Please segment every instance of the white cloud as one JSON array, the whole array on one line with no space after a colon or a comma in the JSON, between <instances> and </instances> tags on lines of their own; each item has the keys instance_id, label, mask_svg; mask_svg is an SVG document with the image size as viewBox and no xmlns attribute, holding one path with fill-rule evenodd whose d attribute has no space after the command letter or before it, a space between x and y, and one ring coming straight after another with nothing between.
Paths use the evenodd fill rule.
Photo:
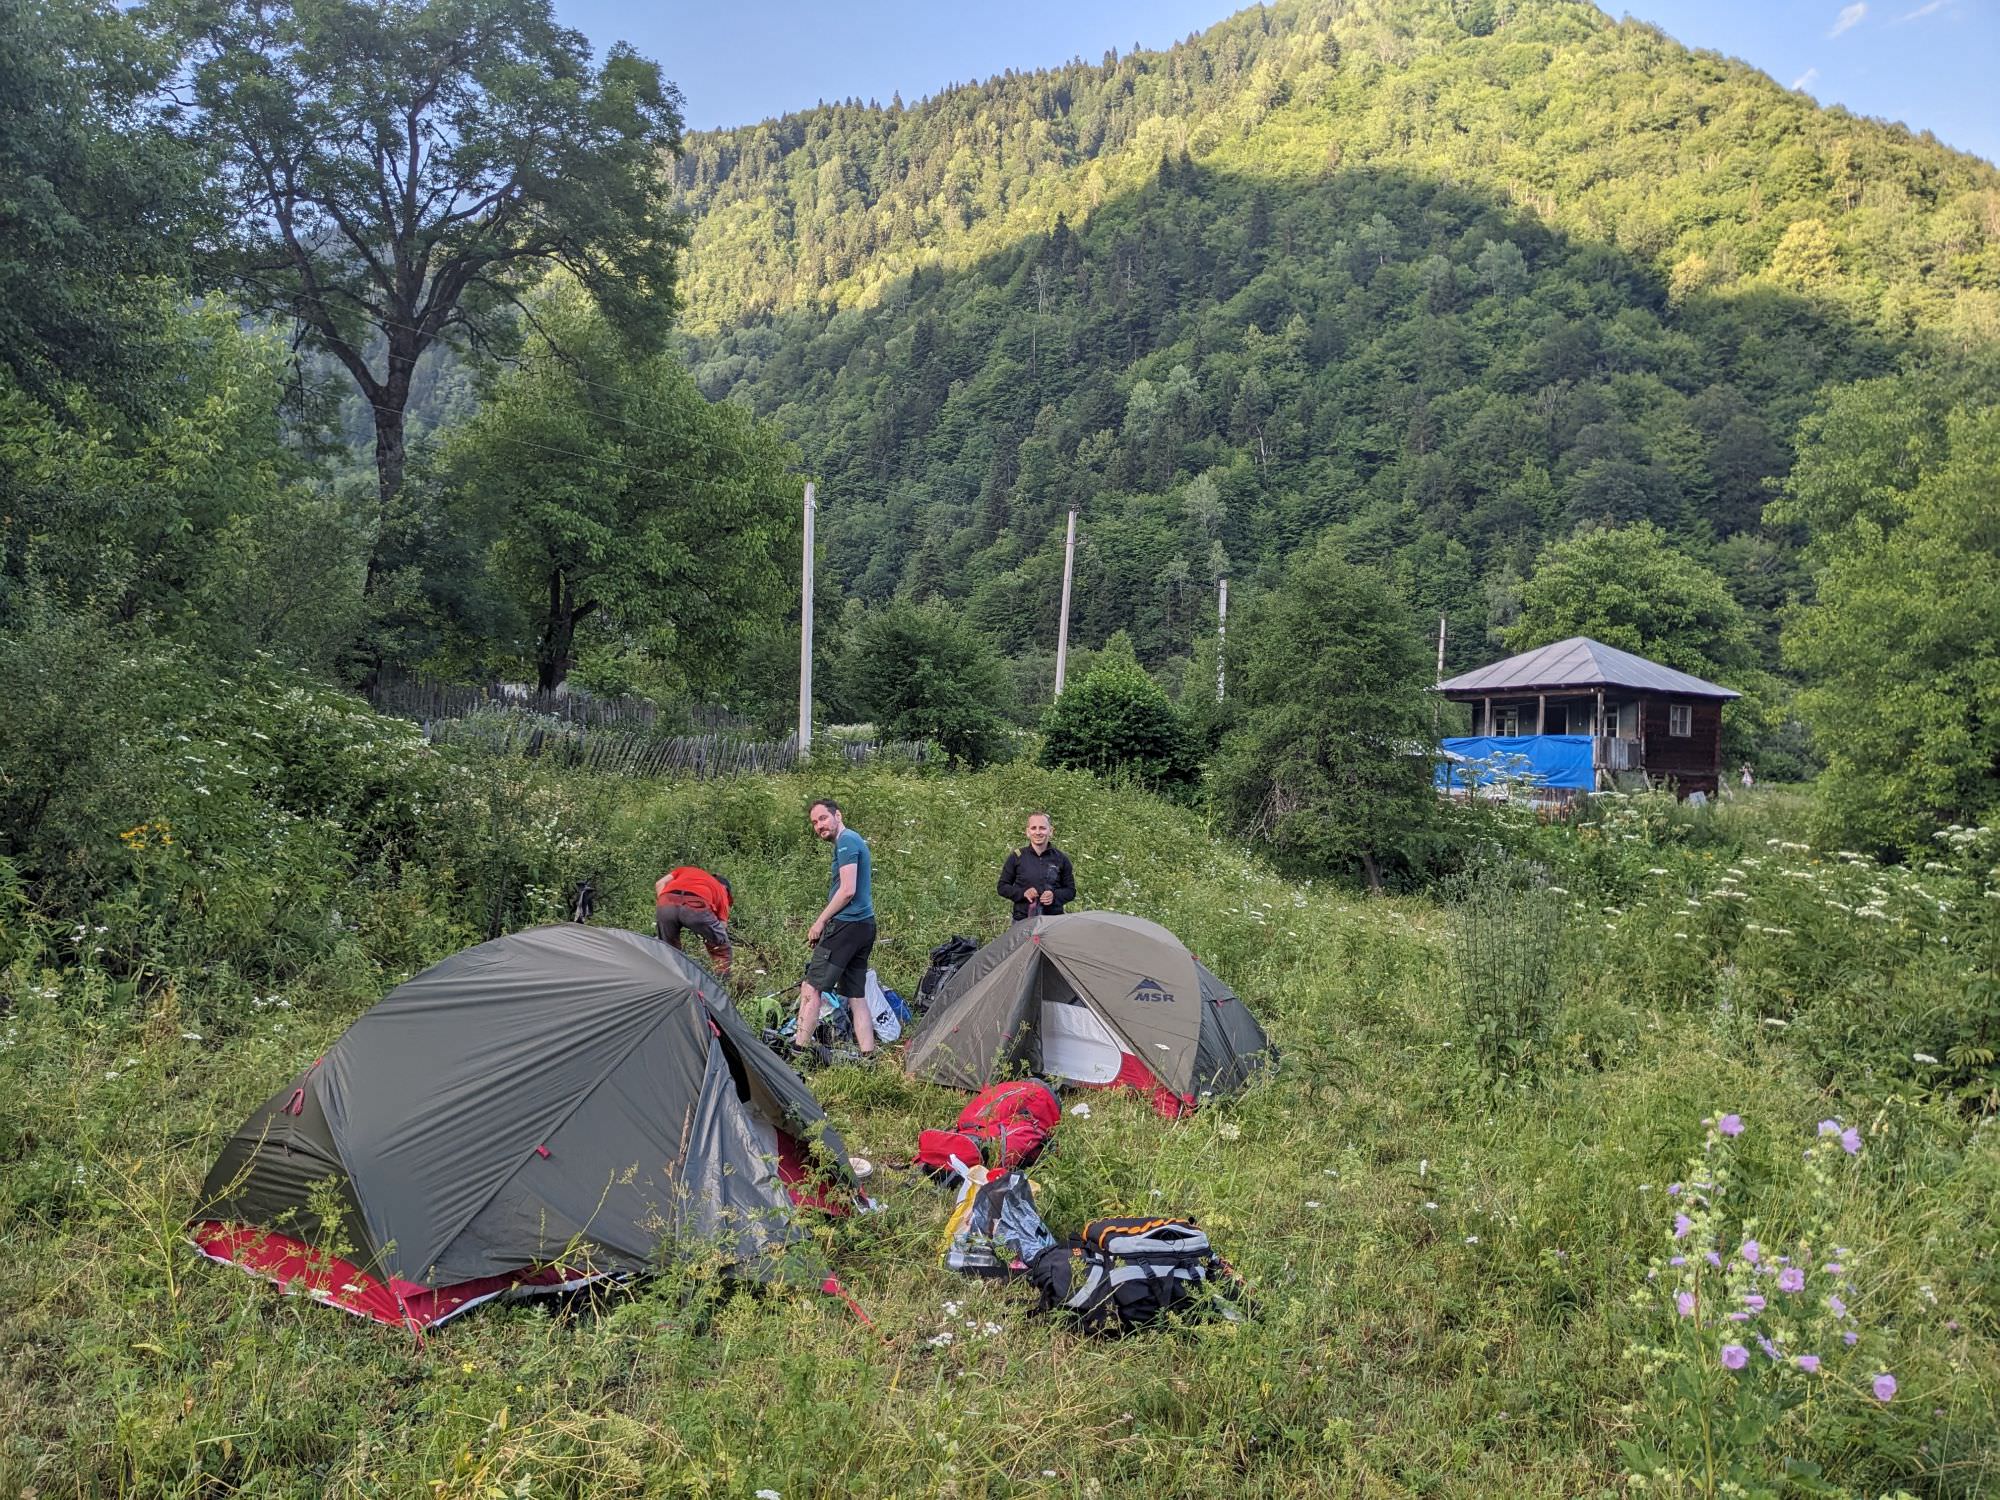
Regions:
<instances>
[{"instance_id":1,"label":"white cloud","mask_svg":"<svg viewBox=\"0 0 2000 1500\"><path fill-rule=\"evenodd\" d=\"M1862 21L1866 15L1867 7L1863 0L1856 0L1856 3L1845 6L1840 12L1831 30L1828 34L1829 38L1836 38Z\"/></svg>"},{"instance_id":2,"label":"white cloud","mask_svg":"<svg viewBox=\"0 0 2000 1500\"><path fill-rule=\"evenodd\" d=\"M1816 68L1809 67L1802 75L1793 81L1790 87L1793 91L1799 91L1808 88L1819 76Z\"/></svg>"},{"instance_id":3,"label":"white cloud","mask_svg":"<svg viewBox=\"0 0 2000 1500\"><path fill-rule=\"evenodd\" d=\"M1929 2L1898 17L1894 24L1899 24L1923 18L1938 12L1953 4L1955 0L1927 0Z\"/></svg>"}]
</instances>

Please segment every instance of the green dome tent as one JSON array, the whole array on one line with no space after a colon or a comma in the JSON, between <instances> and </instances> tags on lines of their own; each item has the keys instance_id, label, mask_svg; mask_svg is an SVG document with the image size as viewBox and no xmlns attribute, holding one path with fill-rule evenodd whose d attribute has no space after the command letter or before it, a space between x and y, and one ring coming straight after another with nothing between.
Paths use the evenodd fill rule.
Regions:
<instances>
[{"instance_id":1,"label":"green dome tent","mask_svg":"<svg viewBox=\"0 0 2000 1500\"><path fill-rule=\"evenodd\" d=\"M846 1150L807 1087L750 1032L710 974L652 935L568 924L513 934L458 953L397 987L232 1135L207 1179L190 1234L202 1253L378 1321L422 1330L493 1297L521 1296L644 1273L665 1241L716 1245L738 1274L770 1275L773 1253L806 1234L793 1221L794 1204L825 1206L805 1142L817 1142L844 1175Z\"/></svg>"},{"instance_id":2,"label":"green dome tent","mask_svg":"<svg viewBox=\"0 0 2000 1500\"><path fill-rule=\"evenodd\" d=\"M1172 1117L1192 1108L1203 1094L1234 1092L1274 1056L1262 1028L1238 996L1209 970L1166 928L1144 919L1116 912L1088 911L1029 918L980 950L952 976L905 1047L904 1066L911 1077L975 1090L1022 1067L1072 1085L1136 1087L1150 1094L1158 1112Z\"/></svg>"}]
</instances>

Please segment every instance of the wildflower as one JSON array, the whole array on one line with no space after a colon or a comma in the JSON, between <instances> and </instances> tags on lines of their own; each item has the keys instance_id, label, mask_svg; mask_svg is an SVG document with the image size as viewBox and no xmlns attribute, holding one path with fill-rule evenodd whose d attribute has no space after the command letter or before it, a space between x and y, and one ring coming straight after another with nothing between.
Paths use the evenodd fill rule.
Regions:
<instances>
[{"instance_id":1,"label":"wildflower","mask_svg":"<svg viewBox=\"0 0 2000 1500\"><path fill-rule=\"evenodd\" d=\"M1803 1269L1795 1267L1788 1267L1779 1273L1778 1287L1782 1292L1793 1293L1803 1291L1805 1279Z\"/></svg>"},{"instance_id":2,"label":"wildflower","mask_svg":"<svg viewBox=\"0 0 2000 1500\"><path fill-rule=\"evenodd\" d=\"M1848 1347L1853 1347L1858 1341L1858 1334L1851 1330L1847 1330L1842 1336L1844 1344Z\"/></svg>"},{"instance_id":3,"label":"wildflower","mask_svg":"<svg viewBox=\"0 0 2000 1500\"><path fill-rule=\"evenodd\" d=\"M1767 1300L1761 1295L1752 1293L1746 1296L1744 1300L1747 1308L1752 1312L1761 1312L1765 1310Z\"/></svg>"},{"instance_id":4,"label":"wildflower","mask_svg":"<svg viewBox=\"0 0 2000 1500\"><path fill-rule=\"evenodd\" d=\"M755 1500L782 1500L780 1492L775 1490L766 1488L754 1492Z\"/></svg>"},{"instance_id":5,"label":"wildflower","mask_svg":"<svg viewBox=\"0 0 2000 1500\"><path fill-rule=\"evenodd\" d=\"M1848 1310L1842 1298L1837 1294L1830 1294L1825 1303L1836 1317L1846 1317Z\"/></svg>"},{"instance_id":6,"label":"wildflower","mask_svg":"<svg viewBox=\"0 0 2000 1500\"><path fill-rule=\"evenodd\" d=\"M1686 1257L1677 1255L1670 1258L1669 1264L1676 1268L1683 1267L1686 1263Z\"/></svg>"},{"instance_id":7,"label":"wildflower","mask_svg":"<svg viewBox=\"0 0 2000 1500\"><path fill-rule=\"evenodd\" d=\"M1693 1317L1696 1307L1696 1300L1692 1292L1684 1290L1677 1294L1676 1302L1680 1317Z\"/></svg>"},{"instance_id":8,"label":"wildflower","mask_svg":"<svg viewBox=\"0 0 2000 1500\"><path fill-rule=\"evenodd\" d=\"M1911 1055L1913 1061L1920 1064L1934 1066L1938 1064L1938 1059L1934 1056L1921 1052L1915 1052Z\"/></svg>"},{"instance_id":9,"label":"wildflower","mask_svg":"<svg viewBox=\"0 0 2000 1500\"><path fill-rule=\"evenodd\" d=\"M1774 1343L1767 1337L1760 1335L1757 1341L1762 1352L1770 1359L1774 1361L1778 1360L1780 1356Z\"/></svg>"},{"instance_id":10,"label":"wildflower","mask_svg":"<svg viewBox=\"0 0 2000 1500\"><path fill-rule=\"evenodd\" d=\"M1842 1127L1837 1119L1826 1119L1818 1123L1817 1132L1820 1136L1838 1135Z\"/></svg>"},{"instance_id":11,"label":"wildflower","mask_svg":"<svg viewBox=\"0 0 2000 1500\"><path fill-rule=\"evenodd\" d=\"M1838 1261L1833 1261L1825 1264L1822 1269L1828 1274L1839 1275L1844 1273L1844 1265Z\"/></svg>"},{"instance_id":12,"label":"wildflower","mask_svg":"<svg viewBox=\"0 0 2000 1500\"><path fill-rule=\"evenodd\" d=\"M1676 1214L1674 1223L1673 1236L1677 1240L1684 1238L1692 1229L1692 1221L1686 1214Z\"/></svg>"},{"instance_id":13,"label":"wildflower","mask_svg":"<svg viewBox=\"0 0 2000 1500\"><path fill-rule=\"evenodd\" d=\"M1426 1210L1436 1210L1438 1206L1437 1202L1427 1200L1423 1205Z\"/></svg>"},{"instance_id":14,"label":"wildflower","mask_svg":"<svg viewBox=\"0 0 2000 1500\"><path fill-rule=\"evenodd\" d=\"M1760 1256L1760 1246L1756 1240L1752 1239L1744 1242L1740 1250L1740 1254L1745 1261L1753 1266L1758 1264Z\"/></svg>"},{"instance_id":15,"label":"wildflower","mask_svg":"<svg viewBox=\"0 0 2000 1500\"><path fill-rule=\"evenodd\" d=\"M1469 1245L1476 1245L1480 1243L1479 1236L1475 1235L1469 1235L1465 1237L1465 1243Z\"/></svg>"},{"instance_id":16,"label":"wildflower","mask_svg":"<svg viewBox=\"0 0 2000 1500\"><path fill-rule=\"evenodd\" d=\"M1666 1190L1669 1196L1679 1196L1683 1191L1683 1184L1677 1182L1669 1185Z\"/></svg>"},{"instance_id":17,"label":"wildflower","mask_svg":"<svg viewBox=\"0 0 2000 1500\"><path fill-rule=\"evenodd\" d=\"M1741 1133L1743 1126L1740 1116L1732 1113L1722 1115L1717 1127L1723 1136L1734 1137Z\"/></svg>"},{"instance_id":18,"label":"wildflower","mask_svg":"<svg viewBox=\"0 0 2000 1500\"><path fill-rule=\"evenodd\" d=\"M1877 1375L1872 1382L1871 1390L1877 1400L1886 1403L1893 1397L1897 1389L1897 1382L1892 1374L1885 1372Z\"/></svg>"},{"instance_id":19,"label":"wildflower","mask_svg":"<svg viewBox=\"0 0 2000 1500\"><path fill-rule=\"evenodd\" d=\"M1809 1354L1803 1354L1795 1358L1794 1362L1799 1369L1809 1374L1818 1372L1820 1365L1820 1360L1817 1355Z\"/></svg>"},{"instance_id":20,"label":"wildflower","mask_svg":"<svg viewBox=\"0 0 2000 1500\"><path fill-rule=\"evenodd\" d=\"M1840 1134L1840 1143L1845 1152L1850 1155L1858 1154L1861 1148L1861 1139L1857 1129L1849 1127Z\"/></svg>"},{"instance_id":21,"label":"wildflower","mask_svg":"<svg viewBox=\"0 0 2000 1500\"><path fill-rule=\"evenodd\" d=\"M1719 1269L1722 1263L1719 1253L1712 1251L1706 1252L1706 1259L1711 1267Z\"/></svg>"},{"instance_id":22,"label":"wildflower","mask_svg":"<svg viewBox=\"0 0 2000 1500\"><path fill-rule=\"evenodd\" d=\"M1720 1360L1723 1367L1730 1370L1742 1370L1748 1362L1748 1350L1740 1344L1730 1343L1722 1346L1720 1353Z\"/></svg>"}]
</instances>

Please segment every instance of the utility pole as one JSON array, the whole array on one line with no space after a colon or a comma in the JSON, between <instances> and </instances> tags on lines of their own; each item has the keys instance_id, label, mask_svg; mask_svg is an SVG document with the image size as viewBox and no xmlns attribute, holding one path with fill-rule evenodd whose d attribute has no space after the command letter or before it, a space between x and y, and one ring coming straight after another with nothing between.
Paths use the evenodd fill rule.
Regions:
<instances>
[{"instance_id":1,"label":"utility pole","mask_svg":"<svg viewBox=\"0 0 2000 1500\"><path fill-rule=\"evenodd\" d=\"M813 693L812 677L813 669L815 486L809 480L804 487L803 512L802 584L801 592L802 608L798 713L798 755L802 761L810 751L812 731Z\"/></svg>"},{"instance_id":2,"label":"utility pole","mask_svg":"<svg viewBox=\"0 0 2000 1500\"><path fill-rule=\"evenodd\" d=\"M1228 598L1228 588L1226 576L1218 579L1218 629L1217 684L1216 694L1218 703L1223 701L1225 693L1225 667L1226 621Z\"/></svg>"},{"instance_id":3,"label":"utility pole","mask_svg":"<svg viewBox=\"0 0 2000 1500\"><path fill-rule=\"evenodd\" d=\"M1436 662L1436 681L1441 683L1444 677L1445 659L1446 625L1446 616L1441 613L1438 630L1438 638Z\"/></svg>"},{"instance_id":4,"label":"utility pole","mask_svg":"<svg viewBox=\"0 0 2000 1500\"><path fill-rule=\"evenodd\" d=\"M1061 595L1059 629L1054 682L1054 697L1060 697L1065 683L1068 633L1072 590L1076 519L1076 511L1072 508L1068 513L1064 569Z\"/></svg>"}]
</instances>

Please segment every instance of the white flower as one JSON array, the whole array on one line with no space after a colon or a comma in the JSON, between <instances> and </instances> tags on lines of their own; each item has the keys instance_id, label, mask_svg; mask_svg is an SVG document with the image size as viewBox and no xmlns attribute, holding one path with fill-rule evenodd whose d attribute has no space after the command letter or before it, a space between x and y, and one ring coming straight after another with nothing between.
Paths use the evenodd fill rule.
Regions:
<instances>
[{"instance_id":1,"label":"white flower","mask_svg":"<svg viewBox=\"0 0 2000 1500\"><path fill-rule=\"evenodd\" d=\"M1218 1135L1222 1140L1234 1141L1240 1138L1241 1132L1240 1126L1233 1122L1226 1122L1218 1126Z\"/></svg>"},{"instance_id":2,"label":"white flower","mask_svg":"<svg viewBox=\"0 0 2000 1500\"><path fill-rule=\"evenodd\" d=\"M1915 1052L1911 1055L1913 1061L1920 1064L1936 1066L1939 1058L1923 1052Z\"/></svg>"},{"instance_id":3,"label":"white flower","mask_svg":"<svg viewBox=\"0 0 2000 1500\"><path fill-rule=\"evenodd\" d=\"M1476 1245L1480 1243L1478 1235L1469 1235L1465 1237L1465 1243L1469 1245Z\"/></svg>"},{"instance_id":4,"label":"white flower","mask_svg":"<svg viewBox=\"0 0 2000 1500\"><path fill-rule=\"evenodd\" d=\"M781 1492L767 1488L754 1491L755 1500L782 1500Z\"/></svg>"},{"instance_id":5,"label":"white flower","mask_svg":"<svg viewBox=\"0 0 2000 1500\"><path fill-rule=\"evenodd\" d=\"M1426 1210L1433 1211L1437 1209L1438 1205L1436 1201L1426 1201L1423 1206Z\"/></svg>"}]
</instances>

